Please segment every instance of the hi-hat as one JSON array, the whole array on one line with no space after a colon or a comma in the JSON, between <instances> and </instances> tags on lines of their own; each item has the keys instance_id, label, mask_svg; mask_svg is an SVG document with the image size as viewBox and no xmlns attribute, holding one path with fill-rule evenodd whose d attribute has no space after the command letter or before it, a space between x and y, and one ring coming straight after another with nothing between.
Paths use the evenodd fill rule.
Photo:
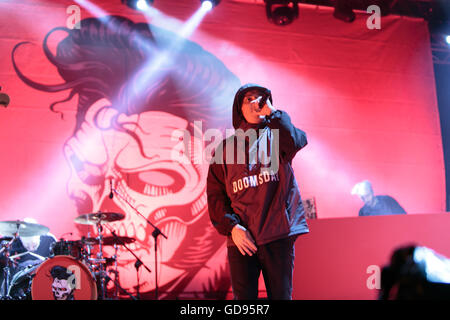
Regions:
<instances>
[{"instance_id":1,"label":"hi-hat","mask_svg":"<svg viewBox=\"0 0 450 320\"><path fill-rule=\"evenodd\" d=\"M16 221L0 221L0 234L3 236L15 236L16 232L19 236L26 237L35 236L39 236L45 234L49 232L49 228L45 226L39 224L29 223L22 221L18 220Z\"/></svg>"},{"instance_id":2,"label":"hi-hat","mask_svg":"<svg viewBox=\"0 0 450 320\"><path fill-rule=\"evenodd\" d=\"M125 218L125 215L121 213L107 212L99 212L97 213L84 214L75 218L75 222L79 224L91 225L102 224L116 221L121 220Z\"/></svg>"}]
</instances>

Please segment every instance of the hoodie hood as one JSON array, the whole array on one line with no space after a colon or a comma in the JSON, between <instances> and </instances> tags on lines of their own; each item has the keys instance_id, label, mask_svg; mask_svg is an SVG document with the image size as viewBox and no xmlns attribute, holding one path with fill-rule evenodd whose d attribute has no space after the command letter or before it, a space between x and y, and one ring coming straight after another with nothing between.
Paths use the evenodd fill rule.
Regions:
<instances>
[{"instance_id":1,"label":"hoodie hood","mask_svg":"<svg viewBox=\"0 0 450 320\"><path fill-rule=\"evenodd\" d=\"M233 127L236 129L247 123L243 115L241 110L243 97L248 91L255 90L261 91L263 95L269 98L270 101L273 105L272 95L270 90L257 84L249 83L240 87L235 96L233 104L233 113L232 117L233 123Z\"/></svg>"}]
</instances>

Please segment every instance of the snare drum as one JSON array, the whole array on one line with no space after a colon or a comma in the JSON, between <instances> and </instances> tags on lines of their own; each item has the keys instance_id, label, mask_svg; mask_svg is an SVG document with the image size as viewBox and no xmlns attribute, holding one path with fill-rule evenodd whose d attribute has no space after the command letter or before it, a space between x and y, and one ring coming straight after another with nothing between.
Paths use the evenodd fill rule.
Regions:
<instances>
[{"instance_id":1,"label":"snare drum","mask_svg":"<svg viewBox=\"0 0 450 320\"><path fill-rule=\"evenodd\" d=\"M97 300L97 288L95 280L86 265L71 256L67 256L59 255L45 261L39 266L32 281L31 290L31 295L33 300Z\"/></svg>"},{"instance_id":2,"label":"snare drum","mask_svg":"<svg viewBox=\"0 0 450 320\"><path fill-rule=\"evenodd\" d=\"M81 242L82 241L72 241L60 240L60 241L53 243L51 247L51 256L71 256L79 260L83 258L83 246Z\"/></svg>"}]
</instances>

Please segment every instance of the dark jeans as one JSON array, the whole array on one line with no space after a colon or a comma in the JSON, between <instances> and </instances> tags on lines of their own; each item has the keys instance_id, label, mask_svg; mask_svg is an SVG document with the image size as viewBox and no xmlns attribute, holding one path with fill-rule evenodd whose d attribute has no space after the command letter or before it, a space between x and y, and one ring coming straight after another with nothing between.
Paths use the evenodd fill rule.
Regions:
<instances>
[{"instance_id":1,"label":"dark jeans","mask_svg":"<svg viewBox=\"0 0 450 320\"><path fill-rule=\"evenodd\" d=\"M298 235L275 241L259 246L257 252L251 256L246 255L242 255L236 246L228 246L228 260L230 267L232 287L235 300L256 300L258 296L258 281L261 271L263 275L268 297L268 299L279 300L292 300L292 278L294 265L295 251L294 244Z\"/></svg>"}]
</instances>

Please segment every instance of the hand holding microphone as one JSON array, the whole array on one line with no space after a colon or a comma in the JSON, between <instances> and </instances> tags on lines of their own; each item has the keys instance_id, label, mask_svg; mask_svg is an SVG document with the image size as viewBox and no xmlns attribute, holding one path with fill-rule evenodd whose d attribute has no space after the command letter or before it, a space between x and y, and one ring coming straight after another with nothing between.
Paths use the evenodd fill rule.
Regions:
<instances>
[{"instance_id":1,"label":"hand holding microphone","mask_svg":"<svg viewBox=\"0 0 450 320\"><path fill-rule=\"evenodd\" d=\"M266 117L264 116L268 116L273 112L277 110L272 106L272 105L268 96L259 96L259 97L252 101L250 102L253 103L258 103L259 110L258 111L259 114L261 118Z\"/></svg>"}]
</instances>

